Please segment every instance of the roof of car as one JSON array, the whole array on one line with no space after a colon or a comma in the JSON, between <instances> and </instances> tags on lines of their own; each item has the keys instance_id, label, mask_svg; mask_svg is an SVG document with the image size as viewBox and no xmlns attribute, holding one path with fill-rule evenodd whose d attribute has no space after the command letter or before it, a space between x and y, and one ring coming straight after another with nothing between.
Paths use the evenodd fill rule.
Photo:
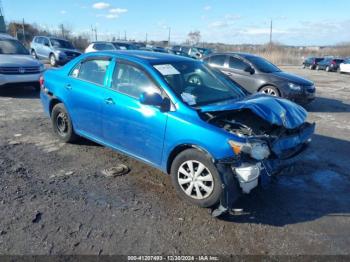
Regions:
<instances>
[{"instance_id":1,"label":"roof of car","mask_svg":"<svg viewBox=\"0 0 350 262\"><path fill-rule=\"evenodd\" d=\"M134 50L118 50L116 51L112 51L98 52L101 54L110 55L114 56L119 55L120 57L129 58L127 57L132 58L145 62L145 61L151 64L158 64L174 62L189 61L193 61L193 59L181 56L171 54L155 52L144 51Z\"/></svg>"},{"instance_id":2,"label":"roof of car","mask_svg":"<svg viewBox=\"0 0 350 262\"><path fill-rule=\"evenodd\" d=\"M0 39L15 39L15 38L7 34L4 34L0 33Z\"/></svg>"}]
</instances>

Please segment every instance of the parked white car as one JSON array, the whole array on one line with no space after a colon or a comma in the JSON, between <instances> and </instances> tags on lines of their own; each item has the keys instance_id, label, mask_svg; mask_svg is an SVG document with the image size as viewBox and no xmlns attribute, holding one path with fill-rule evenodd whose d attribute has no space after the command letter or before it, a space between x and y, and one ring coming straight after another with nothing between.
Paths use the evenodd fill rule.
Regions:
<instances>
[{"instance_id":1,"label":"parked white car","mask_svg":"<svg viewBox=\"0 0 350 262\"><path fill-rule=\"evenodd\" d=\"M39 79L45 69L44 65L39 61L35 59L31 56L29 52L19 41L12 37L8 35L4 34L0 34L0 88L14 86L30 86L36 89L40 89Z\"/></svg>"},{"instance_id":2,"label":"parked white car","mask_svg":"<svg viewBox=\"0 0 350 262\"><path fill-rule=\"evenodd\" d=\"M93 42L85 49L85 53L95 52L100 51L105 51L116 50L120 48L116 48L112 43L108 42Z\"/></svg>"},{"instance_id":3,"label":"parked white car","mask_svg":"<svg viewBox=\"0 0 350 262\"><path fill-rule=\"evenodd\" d=\"M350 58L346 59L343 63L340 64L339 68L339 72L342 73L350 73Z\"/></svg>"}]
</instances>

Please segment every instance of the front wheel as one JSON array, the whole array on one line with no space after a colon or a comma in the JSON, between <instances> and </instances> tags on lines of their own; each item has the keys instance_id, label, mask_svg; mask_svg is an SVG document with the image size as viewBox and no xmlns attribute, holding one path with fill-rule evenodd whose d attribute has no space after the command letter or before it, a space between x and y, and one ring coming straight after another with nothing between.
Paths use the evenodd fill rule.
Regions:
<instances>
[{"instance_id":1,"label":"front wheel","mask_svg":"<svg viewBox=\"0 0 350 262\"><path fill-rule=\"evenodd\" d=\"M51 66L54 67L58 64L57 63L56 58L54 54L51 54L49 58Z\"/></svg>"},{"instance_id":2,"label":"front wheel","mask_svg":"<svg viewBox=\"0 0 350 262\"><path fill-rule=\"evenodd\" d=\"M211 207L219 203L220 197L222 193L222 185L219 173L210 158L204 152L194 149L189 149L180 153L174 160L171 167L171 171L172 181L178 195L186 201L201 207Z\"/></svg>"},{"instance_id":3,"label":"front wheel","mask_svg":"<svg viewBox=\"0 0 350 262\"><path fill-rule=\"evenodd\" d=\"M273 96L278 97L280 96L279 90L276 87L272 86L266 86L260 89L261 94L262 93Z\"/></svg>"},{"instance_id":4,"label":"front wheel","mask_svg":"<svg viewBox=\"0 0 350 262\"><path fill-rule=\"evenodd\" d=\"M52 111L51 116L52 123L54 132L57 135L60 140L66 143L70 143L75 141L77 140L77 136L74 131L72 123L69 115L67 111L62 103L60 103L55 105Z\"/></svg>"},{"instance_id":5,"label":"front wheel","mask_svg":"<svg viewBox=\"0 0 350 262\"><path fill-rule=\"evenodd\" d=\"M325 72L330 72L330 67L328 65L325 70L327 71Z\"/></svg>"}]
</instances>

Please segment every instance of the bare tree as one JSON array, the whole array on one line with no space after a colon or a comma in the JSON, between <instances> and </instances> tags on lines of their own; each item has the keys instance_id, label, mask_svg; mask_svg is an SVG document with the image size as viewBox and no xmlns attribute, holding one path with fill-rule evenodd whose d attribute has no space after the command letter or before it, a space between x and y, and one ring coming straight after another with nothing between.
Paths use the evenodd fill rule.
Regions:
<instances>
[{"instance_id":1,"label":"bare tree","mask_svg":"<svg viewBox=\"0 0 350 262\"><path fill-rule=\"evenodd\" d=\"M192 45L196 45L200 42L201 38L201 34L200 31L196 30L198 31L192 31L188 33L188 42Z\"/></svg>"}]
</instances>

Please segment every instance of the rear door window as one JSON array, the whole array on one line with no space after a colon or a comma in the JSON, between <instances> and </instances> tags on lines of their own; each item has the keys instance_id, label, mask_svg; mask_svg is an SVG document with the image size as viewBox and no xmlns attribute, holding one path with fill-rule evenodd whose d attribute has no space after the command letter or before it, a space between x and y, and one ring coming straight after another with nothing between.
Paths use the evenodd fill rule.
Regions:
<instances>
[{"instance_id":1,"label":"rear door window","mask_svg":"<svg viewBox=\"0 0 350 262\"><path fill-rule=\"evenodd\" d=\"M224 67L226 59L226 55L213 55L215 56L211 56L209 60L209 63L211 66Z\"/></svg>"},{"instance_id":2,"label":"rear door window","mask_svg":"<svg viewBox=\"0 0 350 262\"><path fill-rule=\"evenodd\" d=\"M108 66L111 64L110 60L104 59L90 59L83 62L75 68L72 71L70 75L75 78L79 79L99 85L103 86L107 70L108 70Z\"/></svg>"}]
</instances>

